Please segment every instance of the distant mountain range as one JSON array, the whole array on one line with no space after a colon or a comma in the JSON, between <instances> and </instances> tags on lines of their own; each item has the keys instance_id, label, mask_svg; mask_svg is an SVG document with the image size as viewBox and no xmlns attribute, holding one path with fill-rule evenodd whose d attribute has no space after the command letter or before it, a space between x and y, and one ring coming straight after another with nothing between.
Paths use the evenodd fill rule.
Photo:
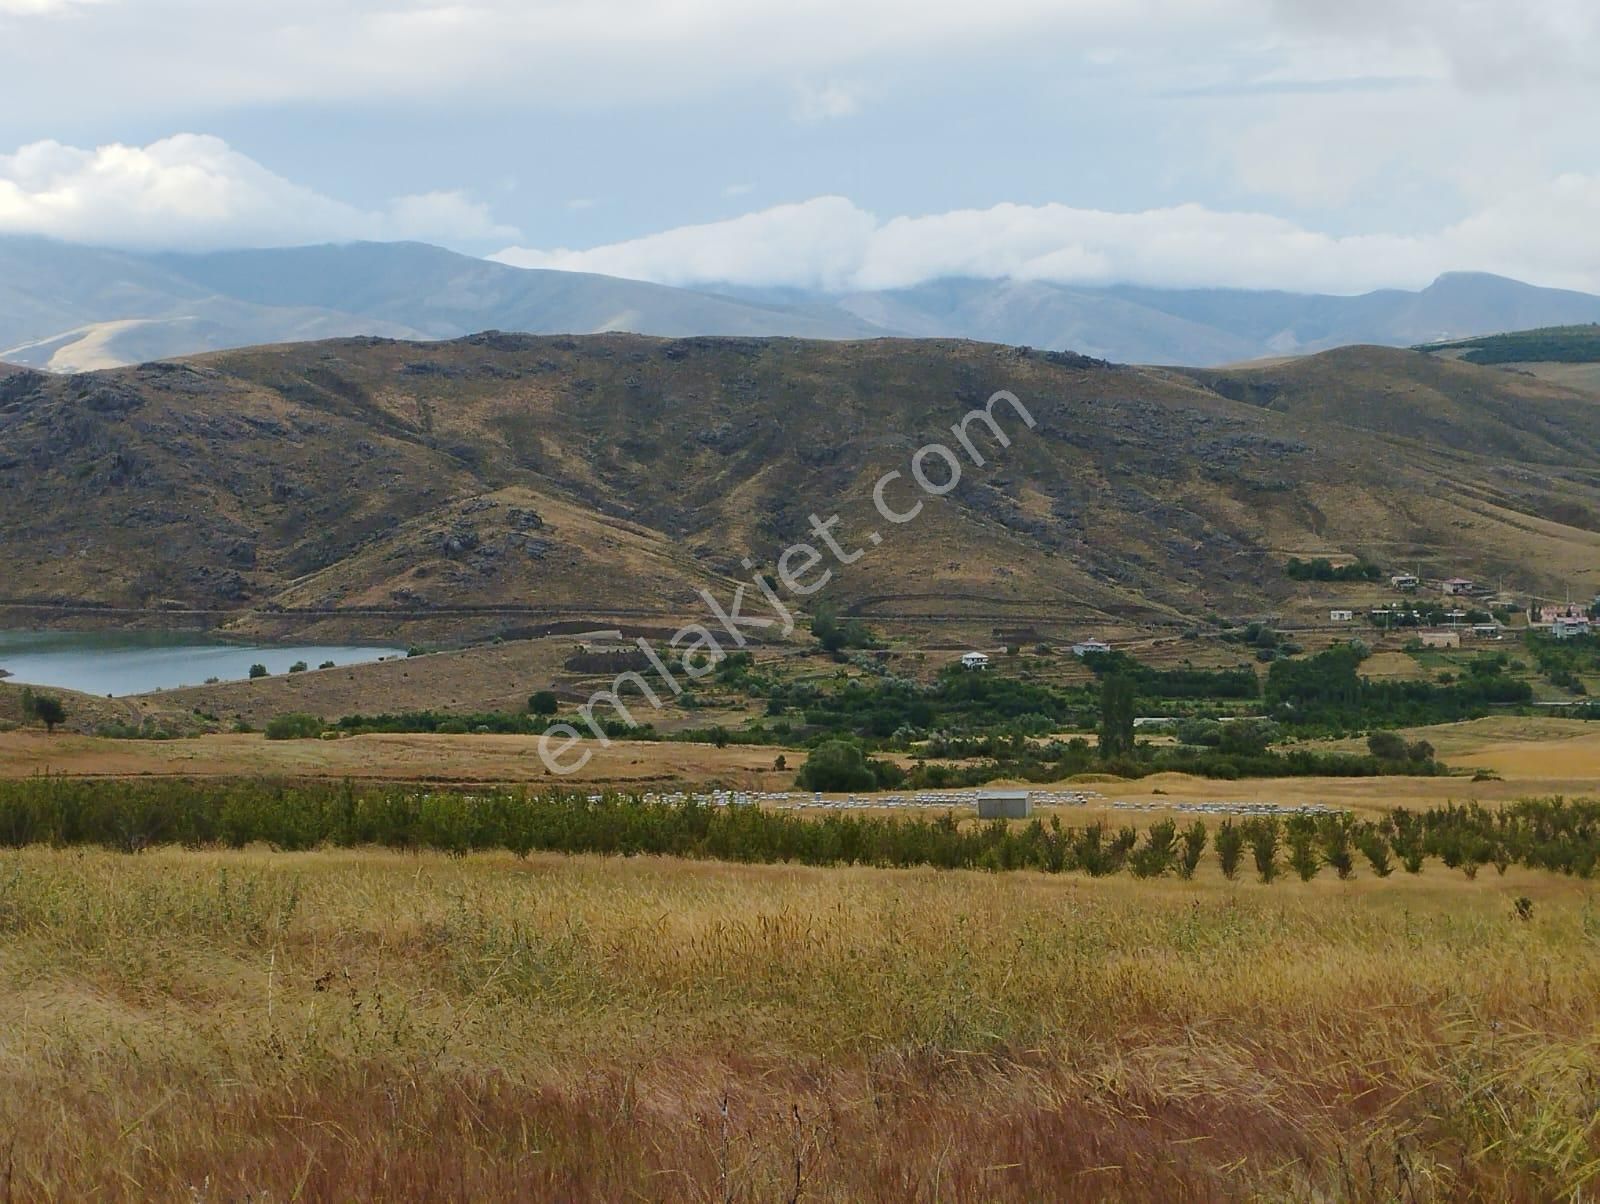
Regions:
<instances>
[{"instance_id":1,"label":"distant mountain range","mask_svg":"<svg viewBox=\"0 0 1600 1204\"><path fill-rule=\"evenodd\" d=\"M696 334L851 339L878 337L955 337L1076 352L1122 362L1206 366L1362 344L1402 346L1531 327L1600 322L1600 297L1532 286L1485 274L1449 273L1421 291L1383 290L1352 297L1226 289L1181 290L1120 286L1090 288L1033 281L940 280L905 289L837 294L739 288L685 289L589 274L519 269L416 243L367 243L187 255L131 253L27 238L0 238L0 360L59 371L80 371L242 346L358 335L424 340L453 338L484 329L571 334L618 331L667 336Z\"/></svg>"}]
</instances>

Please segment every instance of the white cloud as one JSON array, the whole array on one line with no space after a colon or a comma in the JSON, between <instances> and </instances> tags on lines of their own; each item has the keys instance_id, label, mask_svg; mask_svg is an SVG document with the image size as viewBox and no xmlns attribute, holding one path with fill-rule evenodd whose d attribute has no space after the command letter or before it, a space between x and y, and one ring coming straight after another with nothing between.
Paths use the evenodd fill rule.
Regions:
<instances>
[{"instance_id":1,"label":"white cloud","mask_svg":"<svg viewBox=\"0 0 1600 1204\"><path fill-rule=\"evenodd\" d=\"M362 214L362 224L381 232L370 237L455 243L493 241L515 233L515 228L496 222L486 205L457 190L449 190L402 196L391 201L382 213Z\"/></svg>"},{"instance_id":2,"label":"white cloud","mask_svg":"<svg viewBox=\"0 0 1600 1204\"><path fill-rule=\"evenodd\" d=\"M676 284L711 281L835 288L847 287L857 274L877 226L876 220L843 197L821 197L801 204L783 205L721 222L683 227L639 239L585 251L509 248L491 258L516 266L594 272Z\"/></svg>"},{"instance_id":3,"label":"white cloud","mask_svg":"<svg viewBox=\"0 0 1600 1204\"><path fill-rule=\"evenodd\" d=\"M685 227L586 251L509 248L491 258L517 266L596 272L679 285L727 283L849 290L900 287L947 276L1031 279L1083 284L1128 283L1190 287L1223 286L1349 293L1385 286L1417 287L1450 270L1486 270L1541 284L1600 292L1600 238L1592 219L1600 207L1600 175L1571 174L1515 190L1464 220L1420 235L1374 234L1332 236L1265 213L1219 211L1194 204L1123 213L1051 205L1007 205L882 221L842 197L821 197L707 225Z\"/></svg>"},{"instance_id":4,"label":"white cloud","mask_svg":"<svg viewBox=\"0 0 1600 1204\"><path fill-rule=\"evenodd\" d=\"M73 241L140 248L200 248L280 245L358 239L414 239L448 243L497 241L516 236L515 229L495 222L485 206L456 191L433 192L396 198L382 211L367 210L327 197L277 175L215 137L182 133L141 147L112 144L87 150L49 141L34 143L0 159L0 233L40 235Z\"/></svg>"},{"instance_id":5,"label":"white cloud","mask_svg":"<svg viewBox=\"0 0 1600 1204\"><path fill-rule=\"evenodd\" d=\"M844 84L834 82L820 85L803 84L799 88L795 105L795 117L806 124L852 116L859 110L860 100L855 90Z\"/></svg>"},{"instance_id":6,"label":"white cloud","mask_svg":"<svg viewBox=\"0 0 1600 1204\"><path fill-rule=\"evenodd\" d=\"M626 101L693 95L765 80L873 78L863 64L919 63L936 54L970 64L986 50L1033 51L1054 44L1100 64L1149 62L1151 47L1177 46L1188 63L1218 58L1229 48L1267 45L1318 54L1332 77L1373 71L1374 54L1424 76L1450 76L1467 87L1545 87L1563 79L1594 80L1600 71L1600 7L1588 0L1270 0L888 0L519 0L0 0L0 18L82 10L57 44L0 44L12 89L7 101L48 114L85 97L115 96L129 108L333 99L379 94L414 97L466 91L605 107ZM53 61L51 48L71 56Z\"/></svg>"},{"instance_id":7,"label":"white cloud","mask_svg":"<svg viewBox=\"0 0 1600 1204\"><path fill-rule=\"evenodd\" d=\"M684 285L727 283L849 290L899 287L948 276L1190 286L1274 287L1351 293L1378 286L1418 286L1446 270L1485 270L1544 284L1600 292L1600 172L1570 172L1501 186L1463 219L1420 233L1378 232L1336 236L1278 216L1188 204L1130 212L1020 203L882 219L841 196L826 196L584 250L511 247L492 257L508 264L600 273ZM214 137L184 133L142 147L113 144L89 150L41 141L0 157L0 232L137 248L202 248L289 245L324 241L411 239L454 245L516 241L518 232L495 221L485 205L456 190L399 196L378 209L356 206L283 178Z\"/></svg>"},{"instance_id":8,"label":"white cloud","mask_svg":"<svg viewBox=\"0 0 1600 1204\"><path fill-rule=\"evenodd\" d=\"M1240 25L1240 10L1254 11L1262 0L984 0L788 0L783 4L725 0L140 0L100 4L55 39L0 46L0 65L8 79L8 99L37 120L115 97L125 111L186 111L205 106L389 97L480 96L596 108L715 94L729 88L860 75L860 64L918 63L938 54L967 62L977 52L1038 45L1040 37L1087 38L1158 28L1166 36ZM818 100L824 113L835 115L850 105L849 90L823 83ZM0 0L0 5L29 11L74 0Z\"/></svg>"},{"instance_id":9,"label":"white cloud","mask_svg":"<svg viewBox=\"0 0 1600 1204\"><path fill-rule=\"evenodd\" d=\"M1512 0L1409 0L1401 5L1388 0L1346 0L1334 5L1321 0L1271 0L1275 18L1288 33L1316 37L1330 37L1360 48L1376 47L1413 57L1416 63L1446 73L1467 89L1547 88L1600 77L1600 11L1591 0L1541 0L1533 4Z\"/></svg>"},{"instance_id":10,"label":"white cloud","mask_svg":"<svg viewBox=\"0 0 1600 1204\"><path fill-rule=\"evenodd\" d=\"M0 0L0 17L11 16L37 16L55 14L80 5L96 3L98 0Z\"/></svg>"}]
</instances>

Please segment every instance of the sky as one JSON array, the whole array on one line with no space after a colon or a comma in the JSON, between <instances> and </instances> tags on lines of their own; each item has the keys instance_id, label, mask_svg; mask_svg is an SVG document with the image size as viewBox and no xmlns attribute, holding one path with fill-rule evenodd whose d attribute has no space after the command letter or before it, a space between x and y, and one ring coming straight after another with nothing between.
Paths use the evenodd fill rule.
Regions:
<instances>
[{"instance_id":1,"label":"sky","mask_svg":"<svg viewBox=\"0 0 1600 1204\"><path fill-rule=\"evenodd\" d=\"M1588 0L983 0L474 0L0 0L0 231L127 248L192 250L370 239L419 239L516 265L594 271L676 284L844 290L903 286L950 275L1087 283L1261 287L1348 293L1384 286L1420 287L1446 270L1489 270L1535 283L1600 292L1600 5Z\"/></svg>"}]
</instances>

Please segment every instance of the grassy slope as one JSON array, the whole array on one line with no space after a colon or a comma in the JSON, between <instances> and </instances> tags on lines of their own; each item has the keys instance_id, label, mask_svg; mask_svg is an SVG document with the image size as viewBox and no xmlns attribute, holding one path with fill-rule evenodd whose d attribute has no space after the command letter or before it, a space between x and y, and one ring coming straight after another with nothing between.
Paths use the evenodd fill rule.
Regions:
<instances>
[{"instance_id":1,"label":"grassy slope","mask_svg":"<svg viewBox=\"0 0 1600 1204\"><path fill-rule=\"evenodd\" d=\"M390 621L488 629L553 615L678 616L695 607L695 588L726 585L746 554L765 565L805 531L807 514L841 511L850 543L884 524L870 511L870 484L999 387L1015 389L1041 421L952 495L839 576L832 590L879 616L974 616L1007 623L1063 614L1161 621L1210 609L1253 609L1280 601L1284 555L1353 554L1548 584L1589 572L1600 548L1599 411L1552 385L1403 352L1357 349L1271 367L1215 373L1110 368L1079 360L951 341L652 340L620 335L573 339L486 335L435 346L361 340L249 350L80 378L9 377L0 387L7 484L0 497L9 596L233 609L270 604L306 609L393 608ZM446 614L455 606L528 607L528 617L471 620Z\"/></svg>"},{"instance_id":2,"label":"grassy slope","mask_svg":"<svg viewBox=\"0 0 1600 1204\"><path fill-rule=\"evenodd\" d=\"M1543 328L1425 346L1419 349L1445 360L1490 366L1537 379L1600 399L1600 327L1591 325Z\"/></svg>"},{"instance_id":3,"label":"grassy slope","mask_svg":"<svg viewBox=\"0 0 1600 1204\"><path fill-rule=\"evenodd\" d=\"M1507 364L1537 362L1564 363L1592 363L1600 360L1600 325L1579 325L1519 331L1427 345L1418 349L1430 352L1455 352L1465 362L1476 364Z\"/></svg>"},{"instance_id":4,"label":"grassy slope","mask_svg":"<svg viewBox=\"0 0 1600 1204\"><path fill-rule=\"evenodd\" d=\"M1595 1187L1592 1083L1599 1070L1600 981L1585 890L1572 883L1517 873L1469 883L1456 876L1229 886L1210 868L1194 883L690 865L631 860L334 854L105 853L0 853L0 1131L7 1133L6 1186L20 1198L397 1199L921 1200L1556 1199ZM1512 918L1516 894L1533 899L1532 921Z\"/></svg>"}]
</instances>

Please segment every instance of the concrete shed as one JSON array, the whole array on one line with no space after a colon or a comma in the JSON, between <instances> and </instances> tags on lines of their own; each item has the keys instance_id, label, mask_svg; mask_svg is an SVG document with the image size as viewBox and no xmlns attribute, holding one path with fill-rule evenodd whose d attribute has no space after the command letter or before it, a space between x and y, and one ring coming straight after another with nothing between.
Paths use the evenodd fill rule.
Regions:
<instances>
[{"instance_id":1,"label":"concrete shed","mask_svg":"<svg viewBox=\"0 0 1600 1204\"><path fill-rule=\"evenodd\" d=\"M1005 818L1010 819L1027 818L1032 814L1030 794L1025 790L991 790L980 792L978 798L978 814L981 819Z\"/></svg>"}]
</instances>

